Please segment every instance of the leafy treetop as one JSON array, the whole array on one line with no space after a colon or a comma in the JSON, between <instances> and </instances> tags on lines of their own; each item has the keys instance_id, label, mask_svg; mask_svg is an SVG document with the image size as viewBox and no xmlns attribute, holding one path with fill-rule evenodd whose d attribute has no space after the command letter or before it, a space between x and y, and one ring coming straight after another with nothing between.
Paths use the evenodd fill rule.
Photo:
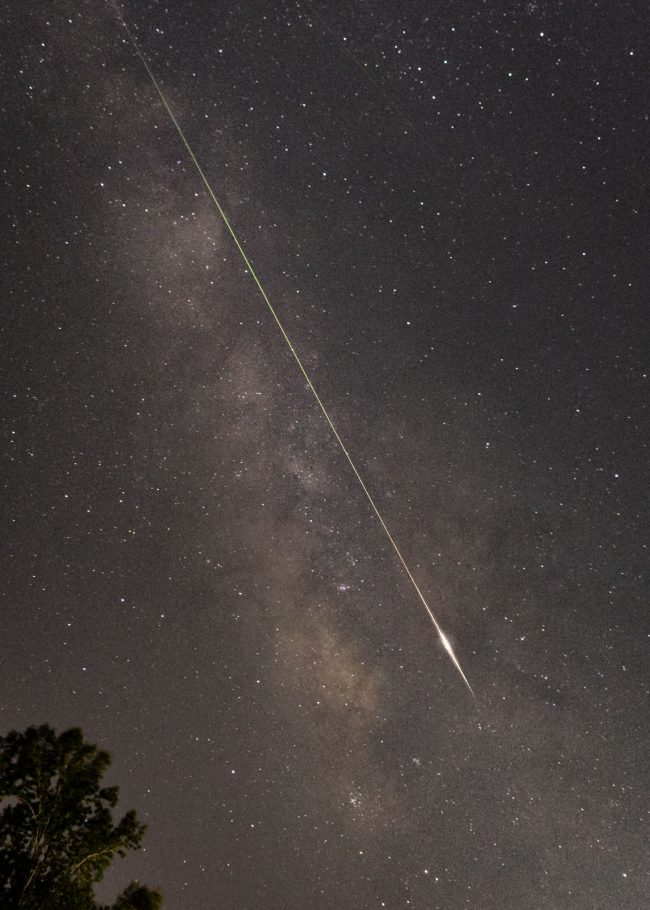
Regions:
<instances>
[{"instance_id":1,"label":"leafy treetop","mask_svg":"<svg viewBox=\"0 0 650 910\"><path fill-rule=\"evenodd\" d=\"M118 801L118 787L101 787L101 780L110 763L110 754L84 741L81 729L71 729L58 736L50 726L29 727L24 733L13 731L0 740L0 908L30 910L96 910L93 889L115 857L139 847L145 829L131 809L116 824L111 813ZM113 910L157 910L161 902L160 894L132 883L118 899Z\"/></svg>"}]
</instances>

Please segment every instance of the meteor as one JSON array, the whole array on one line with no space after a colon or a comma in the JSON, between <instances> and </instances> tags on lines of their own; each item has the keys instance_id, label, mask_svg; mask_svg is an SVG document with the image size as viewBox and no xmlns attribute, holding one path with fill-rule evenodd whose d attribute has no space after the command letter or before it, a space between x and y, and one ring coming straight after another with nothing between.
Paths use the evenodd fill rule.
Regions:
<instances>
[{"instance_id":1,"label":"meteor","mask_svg":"<svg viewBox=\"0 0 650 910\"><path fill-rule=\"evenodd\" d=\"M340 448L355 476L384 532L434 626L440 639L452 662L471 694L476 696L456 656L450 643L418 585L410 569L340 435L301 360L247 255L198 160L195 155L156 78L126 22L117 2L113 0L115 11L164 108L220 216L276 325L288 347L294 360L316 401Z\"/></svg>"},{"instance_id":2,"label":"meteor","mask_svg":"<svg viewBox=\"0 0 650 910\"><path fill-rule=\"evenodd\" d=\"M439 636L442 643L452 661L472 695L476 696L465 674L462 669L450 643L447 637L442 630L439 630Z\"/></svg>"}]
</instances>

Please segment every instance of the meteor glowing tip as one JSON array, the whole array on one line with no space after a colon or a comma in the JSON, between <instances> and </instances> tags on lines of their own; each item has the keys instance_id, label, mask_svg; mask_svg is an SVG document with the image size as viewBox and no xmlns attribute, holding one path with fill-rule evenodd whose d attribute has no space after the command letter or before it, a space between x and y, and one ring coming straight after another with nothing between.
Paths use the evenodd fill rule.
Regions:
<instances>
[{"instance_id":1,"label":"meteor glowing tip","mask_svg":"<svg viewBox=\"0 0 650 910\"><path fill-rule=\"evenodd\" d=\"M446 636L444 632L440 632L440 638L442 643L449 655L453 658L454 654L451 644Z\"/></svg>"},{"instance_id":2,"label":"meteor glowing tip","mask_svg":"<svg viewBox=\"0 0 650 910\"><path fill-rule=\"evenodd\" d=\"M467 687L472 695L472 696L476 697L474 692L464 672L461 667L450 642L444 632L440 629L438 629L440 639L444 647Z\"/></svg>"}]
</instances>

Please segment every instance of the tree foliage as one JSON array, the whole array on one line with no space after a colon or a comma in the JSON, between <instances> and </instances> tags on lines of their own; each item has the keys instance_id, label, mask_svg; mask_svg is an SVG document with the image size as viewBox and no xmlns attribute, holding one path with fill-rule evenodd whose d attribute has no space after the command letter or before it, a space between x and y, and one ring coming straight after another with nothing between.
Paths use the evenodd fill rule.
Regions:
<instances>
[{"instance_id":1,"label":"tree foliage","mask_svg":"<svg viewBox=\"0 0 650 910\"><path fill-rule=\"evenodd\" d=\"M132 810L115 823L112 814L118 800L118 787L101 787L101 780L110 762L110 754L84 741L81 729L71 729L58 736L50 726L29 727L23 734L15 731L0 739L0 907L32 910L95 910L93 889L115 857L139 847L145 829ZM133 883L123 893L114 906L115 910L158 910L161 895Z\"/></svg>"},{"instance_id":2,"label":"tree foliage","mask_svg":"<svg viewBox=\"0 0 650 910\"><path fill-rule=\"evenodd\" d=\"M133 881L118 898L111 908L106 908L106 910L158 910L162 905L162 895L157 891L152 890Z\"/></svg>"}]
</instances>

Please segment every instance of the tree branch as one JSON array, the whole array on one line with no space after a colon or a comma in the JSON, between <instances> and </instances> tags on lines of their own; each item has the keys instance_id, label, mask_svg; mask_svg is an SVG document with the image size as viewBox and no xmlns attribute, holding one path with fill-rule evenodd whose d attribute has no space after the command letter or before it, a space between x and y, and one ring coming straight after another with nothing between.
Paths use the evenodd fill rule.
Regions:
<instances>
[{"instance_id":1,"label":"tree branch","mask_svg":"<svg viewBox=\"0 0 650 910\"><path fill-rule=\"evenodd\" d=\"M107 853L113 852L120 847L120 843L111 845L99 851L89 854L76 864L70 867L70 874L71 876L85 863L90 859L97 858Z\"/></svg>"}]
</instances>

